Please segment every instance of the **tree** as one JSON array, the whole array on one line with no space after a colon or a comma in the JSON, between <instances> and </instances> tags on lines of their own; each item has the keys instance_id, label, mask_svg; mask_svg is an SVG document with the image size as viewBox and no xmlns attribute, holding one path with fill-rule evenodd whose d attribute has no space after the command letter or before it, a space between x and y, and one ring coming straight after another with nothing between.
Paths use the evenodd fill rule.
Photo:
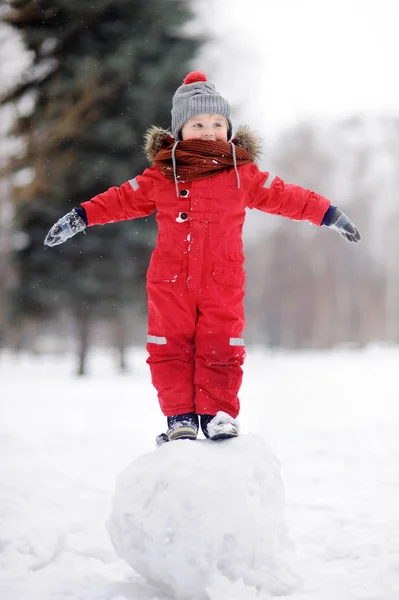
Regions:
<instances>
[{"instance_id":1,"label":"tree","mask_svg":"<svg viewBox=\"0 0 399 600\"><path fill-rule=\"evenodd\" d=\"M25 141L23 151L9 163L8 172L25 174L24 184L13 188L12 197L15 204L17 227L27 235L27 244L16 255L19 273L19 283L13 304L15 320L25 316L36 319L54 317L67 308L74 316L78 325L80 345L79 373L85 372L90 322L98 316L123 315L126 305L144 301L144 275L155 237L155 221L151 218L94 229L57 248L44 248L43 241L46 232L55 220L75 206L114 185L119 185L148 167L142 151L142 134L153 123L168 127L170 122L171 97L188 69L188 62L200 45L200 40L185 35L184 26L192 16L185 0L119 0L12 0L2 4L3 20L21 32L26 46L32 55L32 62L21 81L2 100L3 104L14 103L18 108L31 104L31 110L22 110L11 133Z\"/></svg>"},{"instance_id":2,"label":"tree","mask_svg":"<svg viewBox=\"0 0 399 600\"><path fill-rule=\"evenodd\" d=\"M295 348L326 348L344 344L366 345L372 341L384 339L384 319L386 314L389 332L395 340L399 310L397 246L397 212L394 193L396 177L395 145L396 121L364 119L359 117L349 120L320 123L302 123L285 132L277 141L272 169L288 183L293 182L326 195L353 219L363 236L362 244L349 246L335 233L274 217L277 226L247 247L248 289L256 288L256 295L247 297L248 326L257 343L265 342L272 346Z\"/></svg>"}]
</instances>

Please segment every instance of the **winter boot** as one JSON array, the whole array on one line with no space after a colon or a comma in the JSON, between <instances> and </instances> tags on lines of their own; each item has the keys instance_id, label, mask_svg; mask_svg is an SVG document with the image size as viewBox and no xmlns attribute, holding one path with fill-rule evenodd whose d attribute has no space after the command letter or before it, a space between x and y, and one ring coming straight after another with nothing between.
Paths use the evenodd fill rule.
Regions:
<instances>
[{"instance_id":1,"label":"winter boot","mask_svg":"<svg viewBox=\"0 0 399 600\"><path fill-rule=\"evenodd\" d=\"M169 441L168 436L167 437L166 433L160 433L156 438L156 446L157 448L161 446L163 444Z\"/></svg>"},{"instance_id":2,"label":"winter boot","mask_svg":"<svg viewBox=\"0 0 399 600\"><path fill-rule=\"evenodd\" d=\"M204 414L200 415L201 428L206 438L213 440L219 440L237 437L239 432L238 422L225 412L220 411L215 415L217 416Z\"/></svg>"},{"instance_id":3,"label":"winter boot","mask_svg":"<svg viewBox=\"0 0 399 600\"><path fill-rule=\"evenodd\" d=\"M194 413L186 413L184 414L167 417L168 424L168 428L166 435L169 441L181 439L196 439L198 431L198 416Z\"/></svg>"}]
</instances>

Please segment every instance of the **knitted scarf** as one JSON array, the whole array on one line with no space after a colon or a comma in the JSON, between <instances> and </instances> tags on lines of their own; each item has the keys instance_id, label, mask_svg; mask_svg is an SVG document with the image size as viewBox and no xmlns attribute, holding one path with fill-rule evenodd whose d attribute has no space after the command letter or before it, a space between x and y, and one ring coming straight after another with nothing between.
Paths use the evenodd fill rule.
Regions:
<instances>
[{"instance_id":1,"label":"knitted scarf","mask_svg":"<svg viewBox=\"0 0 399 600\"><path fill-rule=\"evenodd\" d=\"M191 181L209 177L224 169L232 167L236 169L238 188L239 186L239 179L237 167L251 162L248 152L239 146L235 146L232 142L196 140L189 140L176 142L171 138L167 138L162 149L158 151L154 158L153 162L167 179L177 184L177 181Z\"/></svg>"}]
</instances>

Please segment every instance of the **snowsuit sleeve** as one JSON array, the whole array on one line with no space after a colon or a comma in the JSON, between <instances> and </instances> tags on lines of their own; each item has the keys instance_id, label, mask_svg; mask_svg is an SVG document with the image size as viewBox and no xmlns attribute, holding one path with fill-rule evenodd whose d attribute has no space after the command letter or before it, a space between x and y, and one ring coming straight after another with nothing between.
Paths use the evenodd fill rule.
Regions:
<instances>
[{"instance_id":1,"label":"snowsuit sleeve","mask_svg":"<svg viewBox=\"0 0 399 600\"><path fill-rule=\"evenodd\" d=\"M156 208L153 191L154 183L153 172L153 168L144 170L143 175L139 175L123 184L119 187L111 187L105 192L97 195L81 205L85 210L88 222L88 226L103 224L143 217L150 215Z\"/></svg>"},{"instance_id":2,"label":"snowsuit sleeve","mask_svg":"<svg viewBox=\"0 0 399 600\"><path fill-rule=\"evenodd\" d=\"M257 209L269 213L283 216L293 220L306 220L316 225L321 225L324 216L331 204L329 200L319 194L296 185L283 183L285 182L274 174L260 171L256 165L252 163L244 166L244 184L249 193L248 196L247 206L252 209Z\"/></svg>"}]
</instances>

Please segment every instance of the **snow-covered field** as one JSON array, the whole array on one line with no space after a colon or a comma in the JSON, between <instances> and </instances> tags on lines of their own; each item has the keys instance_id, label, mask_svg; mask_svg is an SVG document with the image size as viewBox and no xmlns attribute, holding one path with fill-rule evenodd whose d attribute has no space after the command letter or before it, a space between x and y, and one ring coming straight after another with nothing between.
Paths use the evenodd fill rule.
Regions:
<instances>
[{"instance_id":1,"label":"snow-covered field","mask_svg":"<svg viewBox=\"0 0 399 600\"><path fill-rule=\"evenodd\" d=\"M0 354L0 599L7 600L166 600L167 596L153 587L116 556L105 525L110 515L117 477L128 465L149 464L153 474L159 459L164 479L173 478L172 464L168 473L167 451L172 461L194 461L196 481L204 481L197 450L216 453L218 446L209 442L175 442L154 451L154 437L164 429L164 419L159 411L143 352L139 349L130 355L131 374L116 375L111 357L100 353L91 358L90 376L78 379L72 376L73 360L63 357L15 358ZM294 600L398 600L399 591L399 350L393 348L327 353L272 353L260 350L249 352L241 396L242 439L223 443L219 450L232 453L231 471L238 470L238 481L247 464L261 470L255 448L280 460L286 498L284 520L294 554L291 565L298 578L287 598ZM263 600L271 596L264 590L257 591L238 581L219 580L209 591L209 600ZM209 522L210 531L204 531L204 520L198 514L198 531L195 520L186 527L191 553L211 535L217 536L217 521ZM196 486L192 503L201 507L201 487ZM165 513L173 511L173 499L166 494ZM140 475L145 493L148 489L145 469ZM226 511L230 507L231 490L226 493ZM257 559L255 555L247 560L249 571ZM237 536L245 541L246 532L237 528ZM208 470L216 469L211 455ZM168 515L156 514L161 523Z\"/></svg>"}]
</instances>

